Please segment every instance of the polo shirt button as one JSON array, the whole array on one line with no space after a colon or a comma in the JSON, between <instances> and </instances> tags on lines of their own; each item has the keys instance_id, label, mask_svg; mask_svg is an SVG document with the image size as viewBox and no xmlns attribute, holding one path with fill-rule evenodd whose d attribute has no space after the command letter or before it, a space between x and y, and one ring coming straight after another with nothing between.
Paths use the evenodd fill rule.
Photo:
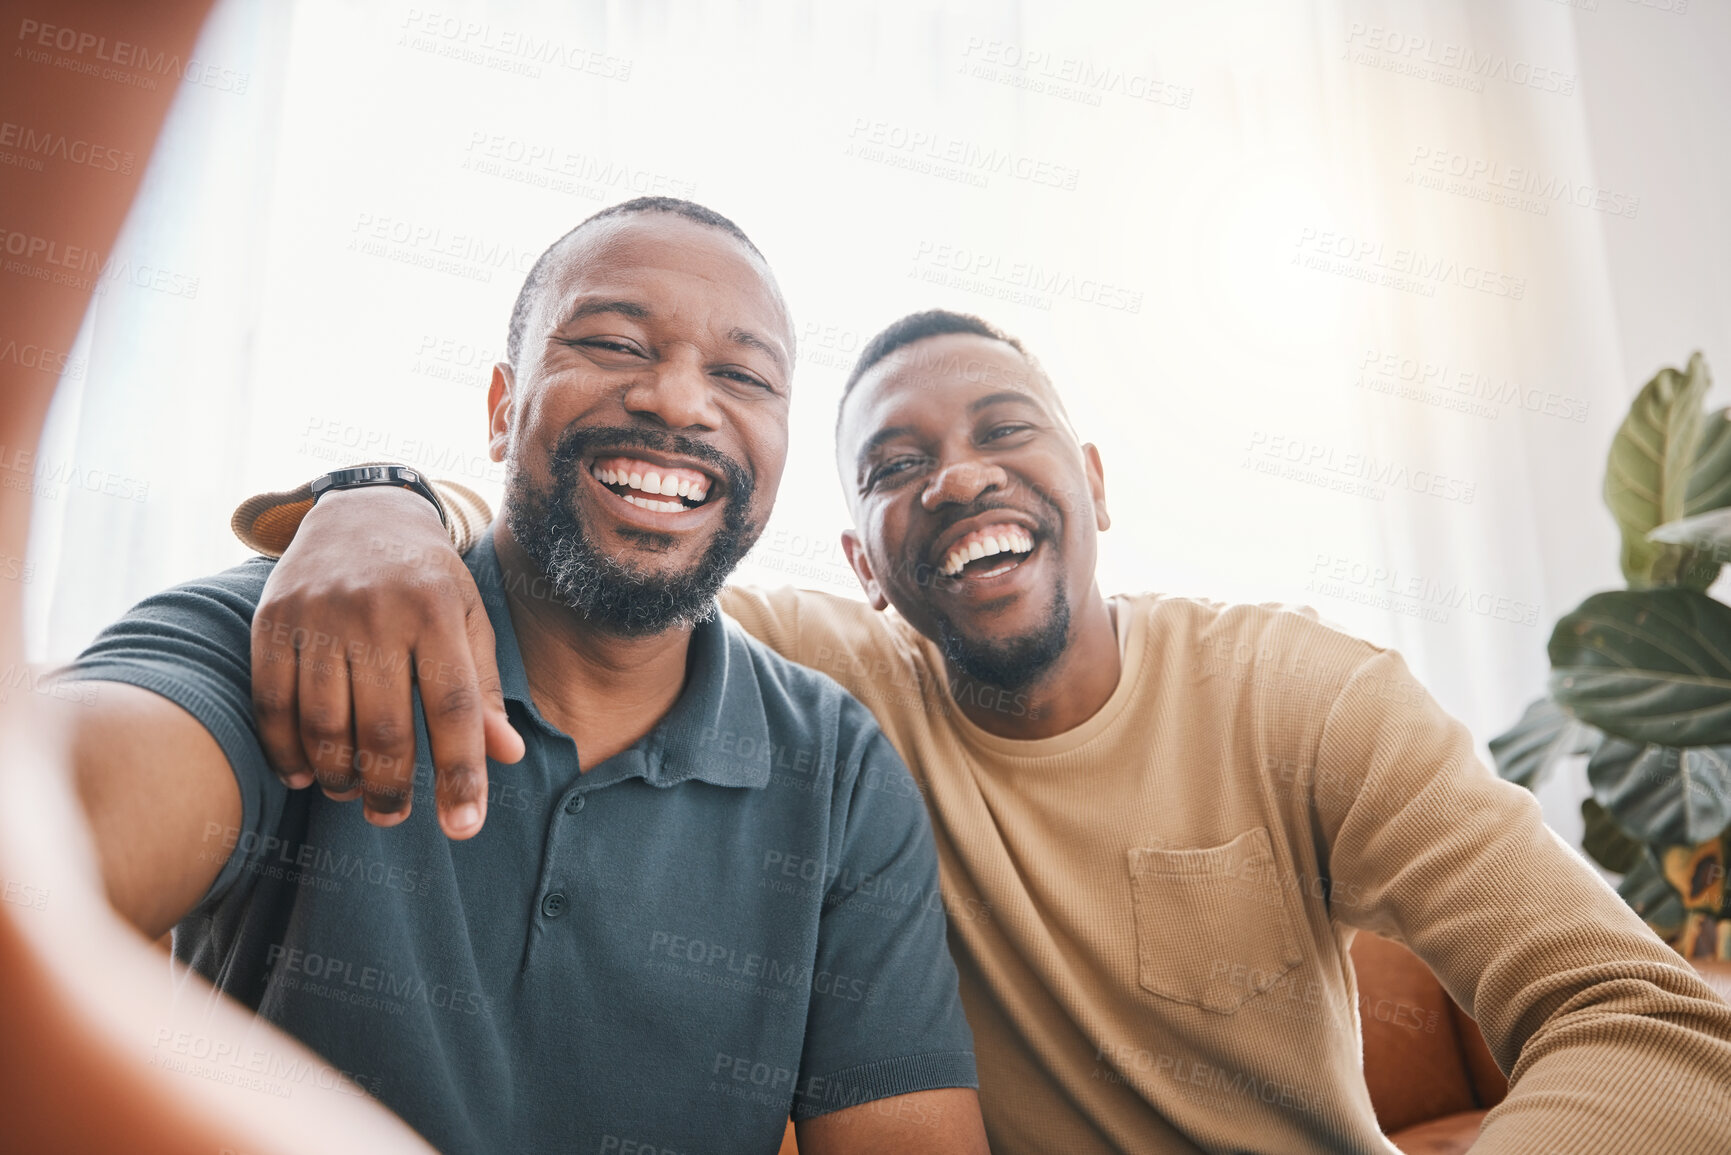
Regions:
<instances>
[{"instance_id":1,"label":"polo shirt button","mask_svg":"<svg viewBox=\"0 0 1731 1155\"><path fill-rule=\"evenodd\" d=\"M556 918L562 915L566 907L566 896L561 892L552 892L545 896L541 905L542 913L549 918Z\"/></svg>"},{"instance_id":2,"label":"polo shirt button","mask_svg":"<svg viewBox=\"0 0 1731 1155\"><path fill-rule=\"evenodd\" d=\"M586 803L584 795L575 795L566 802L564 809L567 814L575 815L584 809Z\"/></svg>"}]
</instances>

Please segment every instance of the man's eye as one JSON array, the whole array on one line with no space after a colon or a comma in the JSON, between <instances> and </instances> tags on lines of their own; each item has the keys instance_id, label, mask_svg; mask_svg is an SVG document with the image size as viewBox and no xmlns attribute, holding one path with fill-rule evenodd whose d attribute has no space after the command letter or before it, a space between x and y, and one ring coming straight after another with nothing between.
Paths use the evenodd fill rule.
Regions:
<instances>
[{"instance_id":1,"label":"man's eye","mask_svg":"<svg viewBox=\"0 0 1731 1155\"><path fill-rule=\"evenodd\" d=\"M587 338L572 343L591 349L597 349L609 352L635 356L640 355L640 350L634 346L621 341L604 338Z\"/></svg>"},{"instance_id":2,"label":"man's eye","mask_svg":"<svg viewBox=\"0 0 1731 1155\"><path fill-rule=\"evenodd\" d=\"M724 369L716 371L716 375L769 392L774 392L773 386L756 376L745 371L734 369Z\"/></svg>"},{"instance_id":3,"label":"man's eye","mask_svg":"<svg viewBox=\"0 0 1731 1155\"><path fill-rule=\"evenodd\" d=\"M982 441L994 441L1026 431L1030 428L1027 424L1004 424L993 427L982 437Z\"/></svg>"},{"instance_id":4,"label":"man's eye","mask_svg":"<svg viewBox=\"0 0 1731 1155\"><path fill-rule=\"evenodd\" d=\"M918 464L917 459L905 457L888 460L871 469L867 479L868 488L903 474Z\"/></svg>"}]
</instances>

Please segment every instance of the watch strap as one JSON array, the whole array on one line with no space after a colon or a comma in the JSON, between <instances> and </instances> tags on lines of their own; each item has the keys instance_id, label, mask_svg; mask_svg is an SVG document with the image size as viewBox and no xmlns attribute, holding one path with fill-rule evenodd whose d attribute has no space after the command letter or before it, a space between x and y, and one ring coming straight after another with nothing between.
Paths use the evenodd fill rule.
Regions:
<instances>
[{"instance_id":1,"label":"watch strap","mask_svg":"<svg viewBox=\"0 0 1731 1155\"><path fill-rule=\"evenodd\" d=\"M257 494L241 502L231 518L231 529L239 540L250 549L266 557L280 557L292 540L303 518L313 507L315 500L310 481L293 489ZM458 483L436 478L426 483L437 494L446 516L447 531L458 553L468 553L492 519L492 512L487 502L476 492ZM367 465L388 465L394 463L376 462Z\"/></svg>"},{"instance_id":2,"label":"watch strap","mask_svg":"<svg viewBox=\"0 0 1731 1155\"><path fill-rule=\"evenodd\" d=\"M443 525L448 523L447 515L437 495L418 471L397 464L377 464L348 467L330 472L312 480L309 486L315 503L325 495L331 492L376 486L388 486L408 489L422 497L434 506Z\"/></svg>"}]
</instances>

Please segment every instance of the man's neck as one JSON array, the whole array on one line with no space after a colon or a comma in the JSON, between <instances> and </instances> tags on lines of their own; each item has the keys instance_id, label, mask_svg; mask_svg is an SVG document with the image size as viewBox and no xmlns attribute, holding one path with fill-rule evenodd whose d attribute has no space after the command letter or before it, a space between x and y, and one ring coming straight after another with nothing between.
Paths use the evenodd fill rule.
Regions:
<instances>
[{"instance_id":1,"label":"man's neck","mask_svg":"<svg viewBox=\"0 0 1731 1155\"><path fill-rule=\"evenodd\" d=\"M1013 692L973 681L946 662L946 673L951 692L963 714L979 727L999 737L1027 740L1053 737L1081 725L1099 711L1115 692L1121 673L1121 662L1113 609L1100 594L1097 585L1091 587L1074 620L1072 640L1055 664L1033 684Z\"/></svg>"},{"instance_id":2,"label":"man's neck","mask_svg":"<svg viewBox=\"0 0 1731 1155\"><path fill-rule=\"evenodd\" d=\"M601 630L576 611L548 595L545 576L514 539L501 516L492 530L511 620L532 697L541 716L575 740L584 771L631 747L654 727L678 699L685 682L691 630L675 629L644 637L621 637Z\"/></svg>"}]
</instances>

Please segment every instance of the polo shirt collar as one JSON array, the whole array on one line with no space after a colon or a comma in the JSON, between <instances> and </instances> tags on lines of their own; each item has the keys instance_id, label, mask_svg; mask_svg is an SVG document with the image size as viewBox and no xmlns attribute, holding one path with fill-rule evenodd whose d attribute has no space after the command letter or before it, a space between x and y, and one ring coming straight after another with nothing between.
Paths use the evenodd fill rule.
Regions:
<instances>
[{"instance_id":1,"label":"polo shirt collar","mask_svg":"<svg viewBox=\"0 0 1731 1155\"><path fill-rule=\"evenodd\" d=\"M724 787L761 788L769 785L773 755L766 712L751 646L742 631L725 620L718 610L693 630L684 688L672 707L643 739L616 758L632 760L649 784L666 788L693 779ZM491 525L464 559L477 584L496 639L496 659L504 698L520 703L533 718L545 725L535 707L512 621Z\"/></svg>"}]
</instances>

